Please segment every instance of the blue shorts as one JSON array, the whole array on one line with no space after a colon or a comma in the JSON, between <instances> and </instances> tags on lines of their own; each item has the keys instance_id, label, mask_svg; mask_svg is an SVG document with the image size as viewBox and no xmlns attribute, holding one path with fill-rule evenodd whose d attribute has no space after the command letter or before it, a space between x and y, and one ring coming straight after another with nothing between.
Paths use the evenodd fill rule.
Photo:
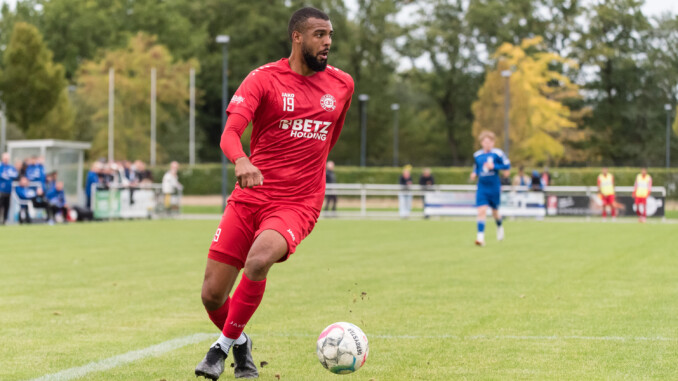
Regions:
<instances>
[{"instance_id":1,"label":"blue shorts","mask_svg":"<svg viewBox=\"0 0 678 381\"><path fill-rule=\"evenodd\" d=\"M485 206L489 206L493 209L498 209L500 205L501 199L501 192L496 192L484 190L478 190L476 196L476 207Z\"/></svg>"}]
</instances>

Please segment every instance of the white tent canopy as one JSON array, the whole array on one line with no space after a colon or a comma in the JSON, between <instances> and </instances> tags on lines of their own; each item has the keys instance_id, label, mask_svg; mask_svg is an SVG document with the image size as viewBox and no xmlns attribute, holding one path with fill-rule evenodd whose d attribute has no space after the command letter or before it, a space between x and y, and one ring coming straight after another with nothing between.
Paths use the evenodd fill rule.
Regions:
<instances>
[{"instance_id":1,"label":"white tent canopy","mask_svg":"<svg viewBox=\"0 0 678 381\"><path fill-rule=\"evenodd\" d=\"M7 142L7 150L10 155L12 161L19 159L23 160L35 156L43 156L45 159L45 167L46 173L57 171L59 180L64 182L64 188L68 202L71 205L79 203L84 199L84 195L83 191L84 187L83 181L84 165L84 151L91 148L91 144L86 142L67 141L50 139L42 140L16 140Z\"/></svg>"}]
</instances>

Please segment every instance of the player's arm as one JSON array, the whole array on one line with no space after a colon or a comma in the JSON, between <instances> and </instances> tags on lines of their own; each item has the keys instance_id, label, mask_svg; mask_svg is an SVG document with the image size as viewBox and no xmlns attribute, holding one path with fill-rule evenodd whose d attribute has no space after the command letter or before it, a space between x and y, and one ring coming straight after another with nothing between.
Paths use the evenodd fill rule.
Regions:
<instances>
[{"instance_id":1,"label":"player's arm","mask_svg":"<svg viewBox=\"0 0 678 381\"><path fill-rule=\"evenodd\" d=\"M337 120L335 128L334 127L330 145L330 152L338 140L344 125L345 119L351 103L352 97L349 97L340 116Z\"/></svg>"},{"instance_id":2,"label":"player's arm","mask_svg":"<svg viewBox=\"0 0 678 381\"><path fill-rule=\"evenodd\" d=\"M251 187L263 184L263 177L259 169L252 164L242 148L241 137L250 122L242 115L235 113L229 116L223 133L221 139L220 146L223 152L229 160L235 164L235 174L239 184L243 188Z\"/></svg>"},{"instance_id":3,"label":"player's arm","mask_svg":"<svg viewBox=\"0 0 678 381\"><path fill-rule=\"evenodd\" d=\"M497 155L499 159L497 163L494 163L494 169L497 170L509 170L511 166L510 161L507 156L503 153L499 155Z\"/></svg>"},{"instance_id":4,"label":"player's arm","mask_svg":"<svg viewBox=\"0 0 678 381\"><path fill-rule=\"evenodd\" d=\"M477 173L478 169L477 163L474 163L473 169L470 175L470 179L471 181L475 181L476 177L477 177Z\"/></svg>"},{"instance_id":5,"label":"player's arm","mask_svg":"<svg viewBox=\"0 0 678 381\"><path fill-rule=\"evenodd\" d=\"M601 184L600 175L597 179L597 183L598 191L599 194L602 194Z\"/></svg>"}]
</instances>

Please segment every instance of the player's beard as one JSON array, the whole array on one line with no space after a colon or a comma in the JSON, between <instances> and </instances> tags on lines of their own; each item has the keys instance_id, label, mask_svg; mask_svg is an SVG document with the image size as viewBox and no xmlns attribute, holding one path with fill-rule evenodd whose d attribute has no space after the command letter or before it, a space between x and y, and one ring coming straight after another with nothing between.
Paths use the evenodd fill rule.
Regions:
<instances>
[{"instance_id":1,"label":"player's beard","mask_svg":"<svg viewBox=\"0 0 678 381\"><path fill-rule=\"evenodd\" d=\"M310 49L303 45L302 50L302 54L305 62L308 67L312 70L316 72L320 72L325 70L327 65L327 60L321 62L313 53Z\"/></svg>"}]
</instances>

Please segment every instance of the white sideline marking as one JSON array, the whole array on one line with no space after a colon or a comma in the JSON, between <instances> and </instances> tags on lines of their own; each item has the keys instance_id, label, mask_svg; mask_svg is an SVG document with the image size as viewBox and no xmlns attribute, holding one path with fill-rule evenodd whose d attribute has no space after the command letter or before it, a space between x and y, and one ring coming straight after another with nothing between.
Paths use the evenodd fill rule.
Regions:
<instances>
[{"instance_id":1,"label":"white sideline marking","mask_svg":"<svg viewBox=\"0 0 678 381\"><path fill-rule=\"evenodd\" d=\"M149 357L155 357L189 345L216 338L218 334L212 333L199 333L174 339L142 349L133 351L81 366L67 369L30 380L31 381L65 381L79 378L91 373L104 371ZM660 336L652 337L634 336L630 337L618 336L581 336L577 335L563 336L552 335L548 336L493 335L477 335L469 336L447 335L376 335L368 335L368 338L385 339L435 339L472 340L532 340L536 341L543 340L549 341L568 340L597 341L631 342L636 341L659 342L676 342L678 338L669 338ZM265 334L252 334L253 337L263 337L267 336L282 337L317 337L316 335L300 333L267 333Z\"/></svg>"},{"instance_id":2,"label":"white sideline marking","mask_svg":"<svg viewBox=\"0 0 678 381\"><path fill-rule=\"evenodd\" d=\"M170 340L142 349L129 352L98 361L89 363L83 366L66 369L58 372L30 380L32 381L64 381L79 378L91 373L104 371L149 357L155 357L189 345L216 338L218 336L214 333L198 333L191 335L177 338Z\"/></svg>"},{"instance_id":3,"label":"white sideline marking","mask_svg":"<svg viewBox=\"0 0 678 381\"><path fill-rule=\"evenodd\" d=\"M368 338L387 339L404 339L408 340L419 339L442 339L465 340L471 341L480 340L532 340L536 341L541 340L549 341L568 340L595 341L607 341L630 342L637 341L660 342L671 342L678 341L678 338L671 338L659 336L652 337L634 336L629 337L619 336L594 336L566 335L562 336L554 335L533 336L525 335L473 335L469 336L449 335L445 334L439 335L391 335L367 334ZM258 335L252 334L253 337L260 336L293 337L316 337L315 335L309 334L284 334L268 333Z\"/></svg>"}]
</instances>

